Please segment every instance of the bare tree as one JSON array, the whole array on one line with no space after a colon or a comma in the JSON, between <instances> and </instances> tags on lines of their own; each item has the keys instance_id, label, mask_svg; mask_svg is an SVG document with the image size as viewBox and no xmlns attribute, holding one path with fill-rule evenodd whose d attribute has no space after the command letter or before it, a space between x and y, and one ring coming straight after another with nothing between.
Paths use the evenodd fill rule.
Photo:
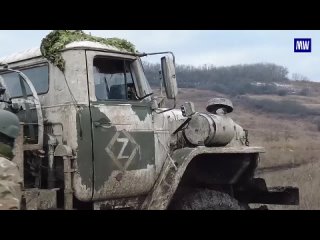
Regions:
<instances>
[{"instance_id":1,"label":"bare tree","mask_svg":"<svg viewBox=\"0 0 320 240\"><path fill-rule=\"evenodd\" d=\"M309 81L309 79L305 76L301 74L297 73L293 73L292 76L292 80L297 81Z\"/></svg>"}]
</instances>

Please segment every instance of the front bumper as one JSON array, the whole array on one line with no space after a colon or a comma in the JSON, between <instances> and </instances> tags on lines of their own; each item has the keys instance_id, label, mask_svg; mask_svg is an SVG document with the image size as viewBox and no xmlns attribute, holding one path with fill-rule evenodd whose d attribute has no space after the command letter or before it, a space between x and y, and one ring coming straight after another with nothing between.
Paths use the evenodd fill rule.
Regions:
<instances>
[{"instance_id":1,"label":"front bumper","mask_svg":"<svg viewBox=\"0 0 320 240\"><path fill-rule=\"evenodd\" d=\"M299 189L296 187L287 187L289 186L283 187L275 187L267 188L266 184L264 179L258 178L254 178L250 187L236 192L235 196L239 201L249 203L271 204L282 205L299 205Z\"/></svg>"}]
</instances>

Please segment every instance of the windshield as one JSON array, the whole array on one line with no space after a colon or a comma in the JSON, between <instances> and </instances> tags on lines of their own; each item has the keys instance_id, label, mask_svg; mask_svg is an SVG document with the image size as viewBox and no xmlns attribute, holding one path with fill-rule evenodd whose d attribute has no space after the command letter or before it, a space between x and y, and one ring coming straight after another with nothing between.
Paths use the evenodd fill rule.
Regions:
<instances>
[{"instance_id":1,"label":"windshield","mask_svg":"<svg viewBox=\"0 0 320 240\"><path fill-rule=\"evenodd\" d=\"M127 59L113 58L101 56L94 57L93 63L95 91L96 97L98 101L113 100L139 100L152 92L151 88L145 77L141 64L138 60Z\"/></svg>"}]
</instances>

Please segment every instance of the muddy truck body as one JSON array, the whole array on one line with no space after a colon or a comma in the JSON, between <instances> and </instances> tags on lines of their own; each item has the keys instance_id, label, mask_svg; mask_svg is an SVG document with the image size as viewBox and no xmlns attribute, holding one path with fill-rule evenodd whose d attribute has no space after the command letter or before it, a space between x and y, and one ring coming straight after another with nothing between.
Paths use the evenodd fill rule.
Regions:
<instances>
[{"instance_id":1,"label":"muddy truck body","mask_svg":"<svg viewBox=\"0 0 320 240\"><path fill-rule=\"evenodd\" d=\"M144 74L141 57L157 54L131 53L95 42L81 41L68 44L61 52L65 65L64 72L42 56L39 49L33 49L0 59L0 81L5 93L7 100L2 100L1 106L16 113L21 121L21 134L16 141L14 161L18 164L23 180L23 209L215 209L248 209L250 203L269 204L298 204L298 189L291 187L268 188L264 180L255 176L260 154L265 150L261 147L248 146L248 132L227 116L232 110L232 104L228 99L215 98L208 101L207 113L196 112L193 103L187 102L179 109L161 106L159 99L154 95ZM178 92L175 73L174 55L169 52L161 55L161 74L167 97L174 104Z\"/></svg>"}]
</instances>

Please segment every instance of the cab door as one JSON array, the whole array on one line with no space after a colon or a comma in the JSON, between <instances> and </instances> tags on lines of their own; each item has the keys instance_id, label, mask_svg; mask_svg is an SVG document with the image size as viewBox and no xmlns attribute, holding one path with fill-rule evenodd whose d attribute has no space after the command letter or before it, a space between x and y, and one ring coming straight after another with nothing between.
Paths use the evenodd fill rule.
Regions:
<instances>
[{"instance_id":1,"label":"cab door","mask_svg":"<svg viewBox=\"0 0 320 240\"><path fill-rule=\"evenodd\" d=\"M94 189L93 200L100 200L121 197L126 197L142 195L147 193L153 186L155 179L155 162L154 135L151 106L150 101L141 99L138 95L139 91L139 75L135 66L137 60L133 57L128 57L124 58L122 55L91 51L87 51L88 81L89 87L92 136L94 171Z\"/></svg>"}]
</instances>

